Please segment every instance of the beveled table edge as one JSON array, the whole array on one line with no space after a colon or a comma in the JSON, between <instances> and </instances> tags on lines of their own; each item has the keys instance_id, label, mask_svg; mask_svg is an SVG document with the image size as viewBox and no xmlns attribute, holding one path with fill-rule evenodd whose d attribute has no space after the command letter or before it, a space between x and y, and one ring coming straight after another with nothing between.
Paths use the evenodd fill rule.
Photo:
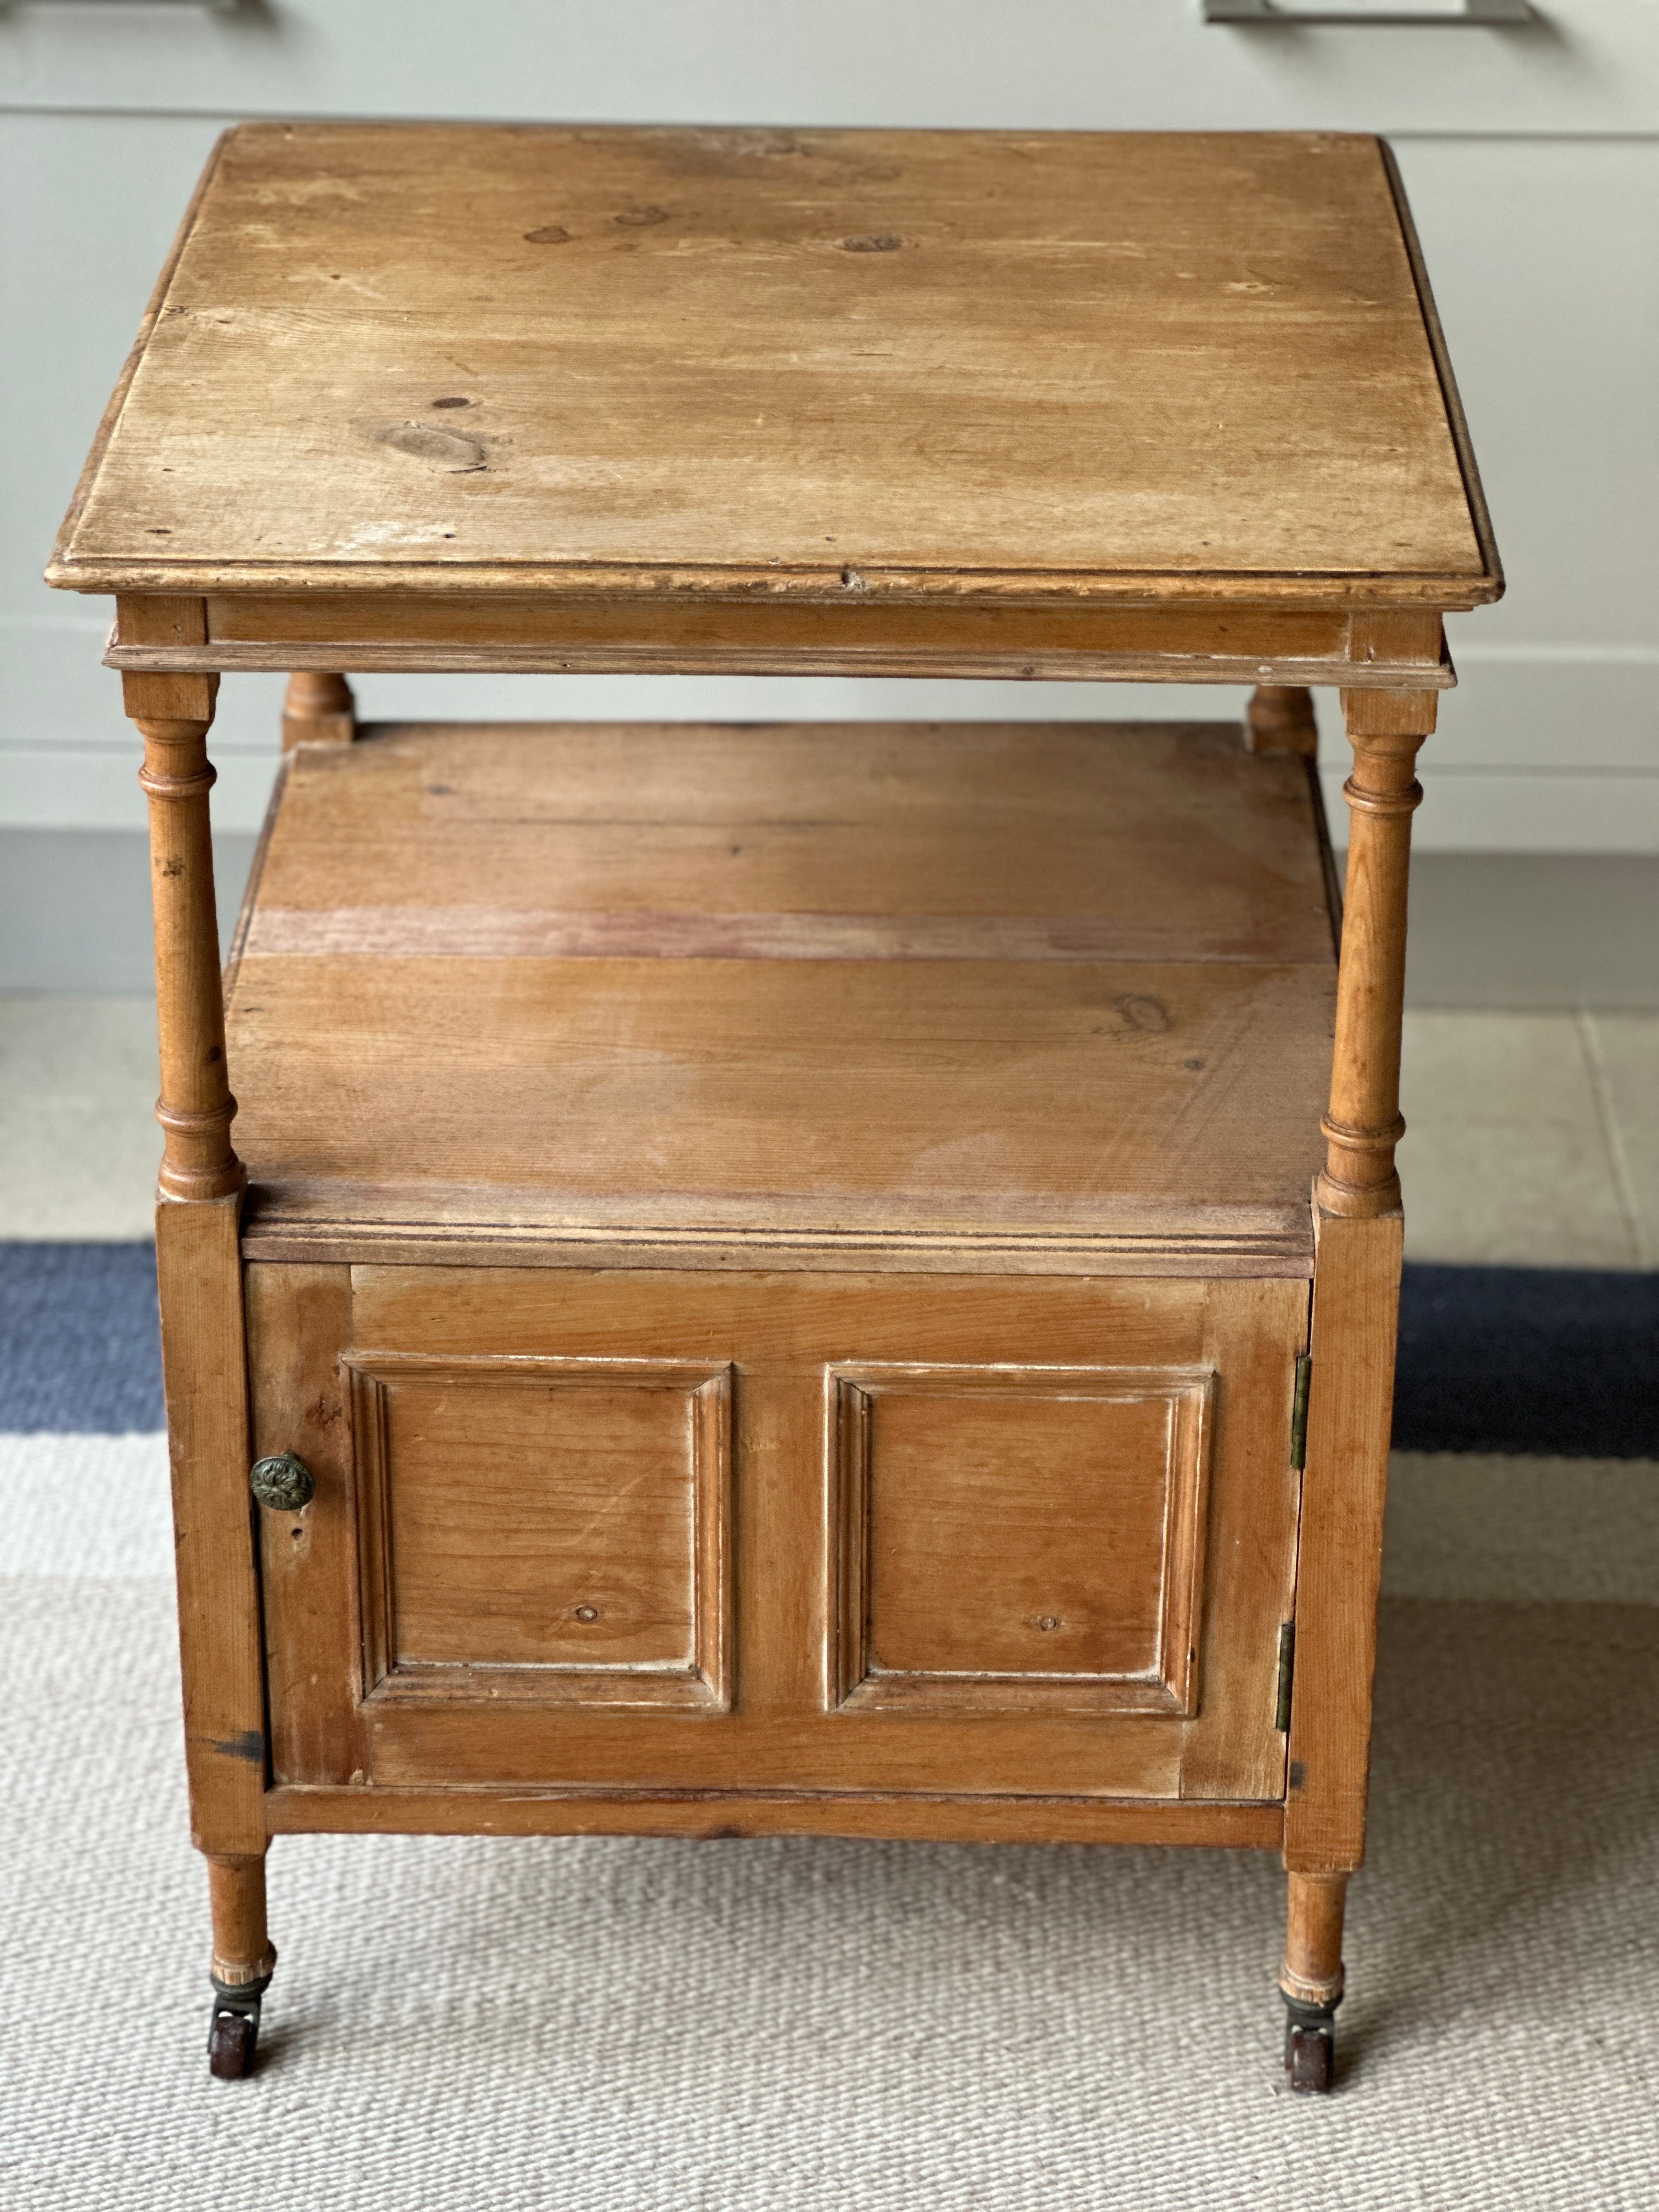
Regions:
<instances>
[{"instance_id":1,"label":"beveled table edge","mask_svg":"<svg viewBox=\"0 0 1659 2212\"><path fill-rule=\"evenodd\" d=\"M349 592L370 597L391 592L486 600L532 594L574 602L802 599L838 604L852 594L902 604L953 603L1003 607L1215 605L1218 610L1261 605L1312 611L1381 608L1466 611L1503 597L1504 578L1497 570L1291 571L982 569L928 570L884 567L633 567L623 564L477 564L381 561L262 564L245 562L76 560L57 551L43 573L50 586L90 594L131 592L202 596Z\"/></svg>"}]
</instances>

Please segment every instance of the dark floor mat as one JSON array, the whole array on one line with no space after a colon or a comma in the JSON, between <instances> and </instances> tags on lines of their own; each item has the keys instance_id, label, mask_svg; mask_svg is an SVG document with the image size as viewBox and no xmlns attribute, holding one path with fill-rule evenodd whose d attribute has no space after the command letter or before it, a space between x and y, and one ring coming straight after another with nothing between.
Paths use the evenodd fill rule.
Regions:
<instances>
[{"instance_id":1,"label":"dark floor mat","mask_svg":"<svg viewBox=\"0 0 1659 2212\"><path fill-rule=\"evenodd\" d=\"M1404 1269L1393 1439L1397 1449L1416 1451L1508 1453L1601 1457L1659 1457L1659 1273L1413 1264Z\"/></svg>"}]
</instances>

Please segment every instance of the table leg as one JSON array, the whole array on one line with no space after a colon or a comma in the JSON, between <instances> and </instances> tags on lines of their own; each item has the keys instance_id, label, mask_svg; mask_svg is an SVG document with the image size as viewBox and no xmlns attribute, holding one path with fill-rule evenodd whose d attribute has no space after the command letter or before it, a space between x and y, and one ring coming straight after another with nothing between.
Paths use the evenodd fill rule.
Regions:
<instances>
[{"instance_id":1,"label":"table leg","mask_svg":"<svg viewBox=\"0 0 1659 2212\"><path fill-rule=\"evenodd\" d=\"M1341 696L1356 767L1343 789L1351 813L1330 1105L1322 1122L1328 1152L1316 1187L1319 1203L1328 1212L1355 1218L1395 1212L1401 1203L1394 1149L1405 1127L1398 1112L1411 816L1422 798L1413 774L1417 752L1434 727L1436 693L1354 690Z\"/></svg>"},{"instance_id":2,"label":"table leg","mask_svg":"<svg viewBox=\"0 0 1659 2212\"><path fill-rule=\"evenodd\" d=\"M1304 686L1260 685L1255 689L1247 707L1245 723L1248 748L1255 753L1289 752L1310 759L1317 757L1317 729L1311 692Z\"/></svg>"},{"instance_id":3,"label":"table leg","mask_svg":"<svg viewBox=\"0 0 1659 2212\"><path fill-rule=\"evenodd\" d=\"M216 676L124 677L126 708L145 740L145 759L138 778L149 800L161 1085L156 1112L166 1138L159 1182L163 1197L186 1201L236 1195L246 1180L228 1137L235 1107L228 1083L209 801L216 775L205 751L217 688Z\"/></svg>"},{"instance_id":4,"label":"table leg","mask_svg":"<svg viewBox=\"0 0 1659 2212\"><path fill-rule=\"evenodd\" d=\"M334 744L352 743L356 734L354 695L343 675L301 671L290 676L286 692L283 720L283 749L285 753L301 744Z\"/></svg>"},{"instance_id":5,"label":"table leg","mask_svg":"<svg viewBox=\"0 0 1659 2212\"><path fill-rule=\"evenodd\" d=\"M252 2070L263 1999L276 1960L266 1930L265 1859L262 1853L208 1856L208 1866L213 1931L213 1954L210 1972L215 1995L209 2035L210 2070L218 2078L242 2078Z\"/></svg>"},{"instance_id":6,"label":"table leg","mask_svg":"<svg viewBox=\"0 0 1659 2212\"><path fill-rule=\"evenodd\" d=\"M1312 1875L1292 1873L1289 1875L1286 1950L1279 1983L1286 2005L1285 2067L1293 2092L1318 2094L1329 2091L1334 2079L1335 2012L1343 1995L1342 1940L1347 1874Z\"/></svg>"},{"instance_id":7,"label":"table leg","mask_svg":"<svg viewBox=\"0 0 1659 2212\"><path fill-rule=\"evenodd\" d=\"M128 675L124 679L126 706L146 742L141 782L149 803L161 1086L156 1111L166 1139L159 1179L156 1237L163 1362L172 1475L185 1740L193 1841L210 1858L216 1917L214 2070L225 2071L242 2044L250 2060L259 1996L269 1976L263 1917L266 1753L263 1656L249 1484L247 1382L239 1218L245 1174L229 1139L236 1104L228 1087L209 808L214 772L205 752L218 679L211 675Z\"/></svg>"},{"instance_id":8,"label":"table leg","mask_svg":"<svg viewBox=\"0 0 1659 2212\"><path fill-rule=\"evenodd\" d=\"M1403 1228L1394 1149L1403 1129L1398 1103L1411 815L1421 796L1414 778L1415 755L1435 726L1435 693L1352 691L1342 697L1356 767L1344 793L1352 811L1330 1103L1323 1121L1328 1158L1315 1186L1316 1258L1310 1345L1311 1370L1298 1547L1294 1681L1288 1749L1285 1863L1291 1879L1291 1929L1283 1988L1288 2002L1314 2009L1291 2016L1293 2087L1315 2090L1328 2086L1334 2009L1341 1988L1340 1935L1346 1877L1363 1860L1376 1635Z\"/></svg>"}]
</instances>

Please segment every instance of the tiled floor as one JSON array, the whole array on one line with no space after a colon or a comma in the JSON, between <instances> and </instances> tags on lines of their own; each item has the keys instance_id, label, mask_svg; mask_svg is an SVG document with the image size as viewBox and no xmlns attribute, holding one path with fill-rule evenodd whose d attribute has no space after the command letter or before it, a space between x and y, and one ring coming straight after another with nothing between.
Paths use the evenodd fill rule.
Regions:
<instances>
[{"instance_id":1,"label":"tiled floor","mask_svg":"<svg viewBox=\"0 0 1659 2212\"><path fill-rule=\"evenodd\" d=\"M103 1240L148 1237L153 1231L154 1184L160 1144L152 1111L158 1082L154 1002L146 998L0 994L0 1237L15 1239Z\"/></svg>"},{"instance_id":2,"label":"tiled floor","mask_svg":"<svg viewBox=\"0 0 1659 2212\"><path fill-rule=\"evenodd\" d=\"M1408 1132L1400 1158L1406 1187L1408 1255L1421 1260L1621 1268L1659 1267L1659 1014L1420 1011L1407 1012L1402 1093ZM52 1239L139 1237L150 1234L151 1187L160 1141L150 1115L156 1083L152 1004L146 999L0 994L0 1237Z\"/></svg>"},{"instance_id":3,"label":"tiled floor","mask_svg":"<svg viewBox=\"0 0 1659 2212\"><path fill-rule=\"evenodd\" d=\"M1659 1265L1659 1015L1492 1011L1416 1011L1407 1013L1401 1093L1407 1133L1398 1156L1405 1189L1407 1256L1448 1262L1626 1268Z\"/></svg>"},{"instance_id":4,"label":"tiled floor","mask_svg":"<svg viewBox=\"0 0 1659 2212\"><path fill-rule=\"evenodd\" d=\"M1631 1214L1635 1241L1643 1267L1659 1267L1659 1018L1632 1014L1583 1016L1586 1046L1596 1074L1612 1139L1614 1161Z\"/></svg>"}]
</instances>

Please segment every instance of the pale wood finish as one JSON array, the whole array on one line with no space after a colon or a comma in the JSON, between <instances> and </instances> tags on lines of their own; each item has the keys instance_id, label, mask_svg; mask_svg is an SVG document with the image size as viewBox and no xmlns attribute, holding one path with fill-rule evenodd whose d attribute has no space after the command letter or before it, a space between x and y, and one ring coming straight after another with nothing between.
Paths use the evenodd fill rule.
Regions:
<instances>
[{"instance_id":1,"label":"pale wood finish","mask_svg":"<svg viewBox=\"0 0 1659 2212\"><path fill-rule=\"evenodd\" d=\"M193 1831L212 1862L216 1972L244 1987L269 1971L261 1852L276 1831L851 1834L1281 1844L1291 1880L1285 1991L1316 2006L1339 1996L1345 1879L1361 1857L1401 1237L1395 1162L1412 766L1452 674L1440 617L1498 597L1503 580L1419 251L1387 148L1333 134L1143 136L252 125L220 141L89 458L49 579L118 599L111 651L147 744L167 1141L158 1231ZM1212 729L380 730L359 743L345 668L829 672L1255 683L1245 752ZM216 955L205 744L220 669L286 668L285 762L227 978L252 1186L242 1224ZM1309 684L1339 684L1356 760L1340 969ZM303 1454L313 1502L249 1525L249 1352L254 1448ZM1306 1474L1291 1467L1291 1406L1313 1282ZM1295 1620L1289 1742L1277 1729L1279 1631Z\"/></svg>"},{"instance_id":2,"label":"pale wood finish","mask_svg":"<svg viewBox=\"0 0 1659 2212\"><path fill-rule=\"evenodd\" d=\"M266 1981L276 1966L276 1954L267 1934L265 1863L263 1847L258 1851L234 1856L210 1855L207 1859L214 1942L210 1970L214 1980L230 1989Z\"/></svg>"},{"instance_id":3,"label":"pale wood finish","mask_svg":"<svg viewBox=\"0 0 1659 2212\"><path fill-rule=\"evenodd\" d=\"M1328 134L1143 135L647 131L253 124L228 133L59 544L52 580L79 589L185 591L414 588L618 592L1032 592L1142 598L1189 585L1215 600L1290 589L1337 603L1473 605L1502 588L1466 489L1471 471L1378 142Z\"/></svg>"},{"instance_id":4,"label":"pale wood finish","mask_svg":"<svg viewBox=\"0 0 1659 2212\"><path fill-rule=\"evenodd\" d=\"M1393 1212L1401 1202L1394 1151L1405 1126L1398 1110L1401 1041L1405 975L1410 818L1423 793L1413 774L1417 752L1434 727L1436 701L1433 692L1376 694L1350 691L1341 696L1356 767L1343 791L1352 816L1345 892L1336 1029L1329 1108L1322 1121L1328 1154L1317 1182L1318 1201L1328 1212L1361 1217Z\"/></svg>"},{"instance_id":5,"label":"pale wood finish","mask_svg":"<svg viewBox=\"0 0 1659 2212\"><path fill-rule=\"evenodd\" d=\"M1072 1280L645 1273L396 1267L354 1270L351 1364L387 1368L394 1353L427 1362L590 1360L663 1362L738 1369L732 1452L735 1623L730 1715L635 1711L626 1720L562 1703L556 1686L538 1704L527 1682L509 1699L494 1698L483 1670L424 1702L370 1700L365 1781L379 1787L647 1788L958 1792L1277 1801L1283 1794L1284 1747L1273 1712L1279 1626L1291 1603L1297 1490L1287 1439L1293 1365L1306 1330L1306 1286L1292 1282L1119 1283ZM841 1598L830 1529L836 1479L829 1371L853 1353L857 1365L1129 1367L1218 1376L1206 1534L1213 1559L1195 1614L1204 1693L1199 1711L1085 1716L1061 1709L957 1715L825 1710ZM281 1694L307 1711L273 1711L275 1741L336 1761L278 1770L278 1782L346 1784L358 1755L320 1709L346 1698L354 1670L337 1648L324 1665L283 1676ZM353 1532L337 1518L332 1556L314 1532L293 1573L316 1577L324 1594L310 1618L343 1620L337 1601ZM295 1402L326 1394L332 1364L320 1343L308 1353L290 1337L283 1347L254 1342L256 1373L281 1350L316 1361L318 1373L283 1385ZM1094 1582L1110 1592L1115 1570L1103 1560Z\"/></svg>"},{"instance_id":6,"label":"pale wood finish","mask_svg":"<svg viewBox=\"0 0 1659 2212\"><path fill-rule=\"evenodd\" d=\"M1389 143L1380 139L1379 149L1391 190L1436 368L1448 424L1459 462L1474 532L1481 550L1483 567L1488 575L1497 580L1496 597L1502 596L1503 574L1490 514L1475 460L1466 416L1398 162Z\"/></svg>"},{"instance_id":7,"label":"pale wood finish","mask_svg":"<svg viewBox=\"0 0 1659 2212\"><path fill-rule=\"evenodd\" d=\"M356 737L355 700L349 684L337 672L301 671L292 674L287 689L282 728L283 748L285 753L301 744L336 744L350 743Z\"/></svg>"},{"instance_id":8,"label":"pale wood finish","mask_svg":"<svg viewBox=\"0 0 1659 2212\"><path fill-rule=\"evenodd\" d=\"M124 677L125 706L145 739L144 763L138 778L148 799L161 1083L156 1113L165 1135L159 1187L168 1198L209 1200L240 1191L244 1178L228 1133L237 1106L228 1085L209 801L215 775L205 751L218 680L214 675ZM181 609L154 610L156 624L172 627Z\"/></svg>"},{"instance_id":9,"label":"pale wood finish","mask_svg":"<svg viewBox=\"0 0 1659 2212\"><path fill-rule=\"evenodd\" d=\"M563 915L589 924L592 952L653 955L698 949L668 927L750 916L800 927L795 947L776 935L750 948L764 959L836 951L813 935L837 915L866 928L860 957L919 951L994 957L1007 945L1026 956L1330 964L1328 930L1305 781L1296 763L1248 756L1235 723L1011 723L370 725L352 750L310 754L289 765L249 949L280 951L301 913L330 917L339 934L298 939L303 949L491 954L583 949L530 931ZM933 921L928 940L907 938L907 923ZM526 917L526 935L500 933L507 915ZM469 935L475 917L494 915L495 930ZM945 922L964 925L960 944L943 934ZM399 939L378 918L388 912L404 928Z\"/></svg>"},{"instance_id":10,"label":"pale wood finish","mask_svg":"<svg viewBox=\"0 0 1659 2212\"><path fill-rule=\"evenodd\" d=\"M173 1491L177 1588L192 1833L200 1848L220 1854L245 1854L263 1848L266 1750L258 1594L248 1485L247 1374L235 1196L205 1201L163 1201L157 1209L156 1234L162 1348Z\"/></svg>"},{"instance_id":11,"label":"pale wood finish","mask_svg":"<svg viewBox=\"0 0 1659 2212\"><path fill-rule=\"evenodd\" d=\"M1292 1873L1335 1872L1356 1868L1363 1859L1375 1650L1403 1231L1400 1213L1360 1218L1329 1214L1320 1209L1312 1322L1311 1370L1297 1582L1296 1639L1285 1855Z\"/></svg>"},{"instance_id":12,"label":"pale wood finish","mask_svg":"<svg viewBox=\"0 0 1659 2212\"><path fill-rule=\"evenodd\" d=\"M1271 637L1257 640L1262 650L1246 655L1116 649L1044 649L1042 641L1011 652L993 623L974 610L937 627L939 634L921 645L889 643L860 615L826 626L825 641L808 650L794 650L776 635L796 609L746 610L740 638L692 646L660 642L659 633L684 628L678 617L653 609L616 625L616 635L593 645L457 647L444 642L251 646L233 642L168 648L111 644L103 662L117 671L155 673L191 672L204 667L238 673L312 669L325 672L348 652L359 673L726 675L811 675L918 678L1239 684L1269 679L1288 685L1350 685L1388 689L1407 683L1450 689L1456 681L1450 661L1364 666L1341 659L1322 660L1277 655Z\"/></svg>"},{"instance_id":13,"label":"pale wood finish","mask_svg":"<svg viewBox=\"0 0 1659 2212\"><path fill-rule=\"evenodd\" d=\"M265 1798L271 1833L366 1833L524 1835L638 1835L708 1839L793 1835L823 1835L929 1841L1156 1844L1277 1850L1281 1839L1284 1811L1276 1804L933 1793L878 1796L719 1790L551 1791L278 1785Z\"/></svg>"},{"instance_id":14,"label":"pale wood finish","mask_svg":"<svg viewBox=\"0 0 1659 2212\"><path fill-rule=\"evenodd\" d=\"M1291 752L1311 760L1316 758L1318 733L1311 693L1304 685L1261 684L1255 687L1246 709L1247 741L1253 753Z\"/></svg>"},{"instance_id":15,"label":"pale wood finish","mask_svg":"<svg viewBox=\"0 0 1659 2212\"><path fill-rule=\"evenodd\" d=\"M244 1291L250 1343L252 1456L292 1451L301 1458L316 1482L313 1501L299 1512L256 1511L272 1775L338 1774L349 1779L366 1772L368 1760L363 1713L362 1635L353 1551L356 1508L349 1384L339 1355L350 1339L350 1277L344 1267L248 1267ZM315 1696L316 1655L323 1650L345 1655L336 1697Z\"/></svg>"},{"instance_id":16,"label":"pale wood finish","mask_svg":"<svg viewBox=\"0 0 1659 2212\"><path fill-rule=\"evenodd\" d=\"M1305 1273L1334 981L1316 802L1300 762L1244 754L1235 726L850 726L778 729L568 726L473 730L402 725L292 756L240 939L230 1000L231 1047L249 1099L238 1127L254 1184L250 1249L263 1256L352 1257L354 1235L419 1255L449 1226L469 1244L725 1265L857 1265L1174 1267Z\"/></svg>"},{"instance_id":17,"label":"pale wood finish","mask_svg":"<svg viewBox=\"0 0 1659 2212\"><path fill-rule=\"evenodd\" d=\"M1344 1988L1342 1948L1347 1874L1311 1875L1293 1872L1289 1875L1286 1947L1279 1984L1285 1995L1295 2002L1323 2007L1334 2006L1341 1997Z\"/></svg>"},{"instance_id":18,"label":"pale wood finish","mask_svg":"<svg viewBox=\"0 0 1659 2212\"><path fill-rule=\"evenodd\" d=\"M830 1472L839 1488L829 1512L835 1604L830 1693L836 1705L914 1712L1194 1712L1213 1376L1207 1371L1000 1366L830 1368Z\"/></svg>"},{"instance_id":19,"label":"pale wood finish","mask_svg":"<svg viewBox=\"0 0 1659 2212\"><path fill-rule=\"evenodd\" d=\"M1437 612L1395 615L1381 650L1374 618L1363 612L1199 604L1128 607L935 599L921 604L843 593L829 601L797 599L590 601L495 594L484 599L392 592L211 599L187 603L201 610L190 641L149 641L144 599L129 594L105 660L112 668L156 672L299 668L325 673L342 657L359 670L673 673L832 673L889 676L1245 683L1272 677L1279 687L1314 684L1452 685L1455 678Z\"/></svg>"},{"instance_id":20,"label":"pale wood finish","mask_svg":"<svg viewBox=\"0 0 1659 2212\"><path fill-rule=\"evenodd\" d=\"M366 1698L440 1698L472 1694L583 1706L725 1710L730 1699L731 1369L664 1360L444 1359L368 1353L351 1358Z\"/></svg>"}]
</instances>

